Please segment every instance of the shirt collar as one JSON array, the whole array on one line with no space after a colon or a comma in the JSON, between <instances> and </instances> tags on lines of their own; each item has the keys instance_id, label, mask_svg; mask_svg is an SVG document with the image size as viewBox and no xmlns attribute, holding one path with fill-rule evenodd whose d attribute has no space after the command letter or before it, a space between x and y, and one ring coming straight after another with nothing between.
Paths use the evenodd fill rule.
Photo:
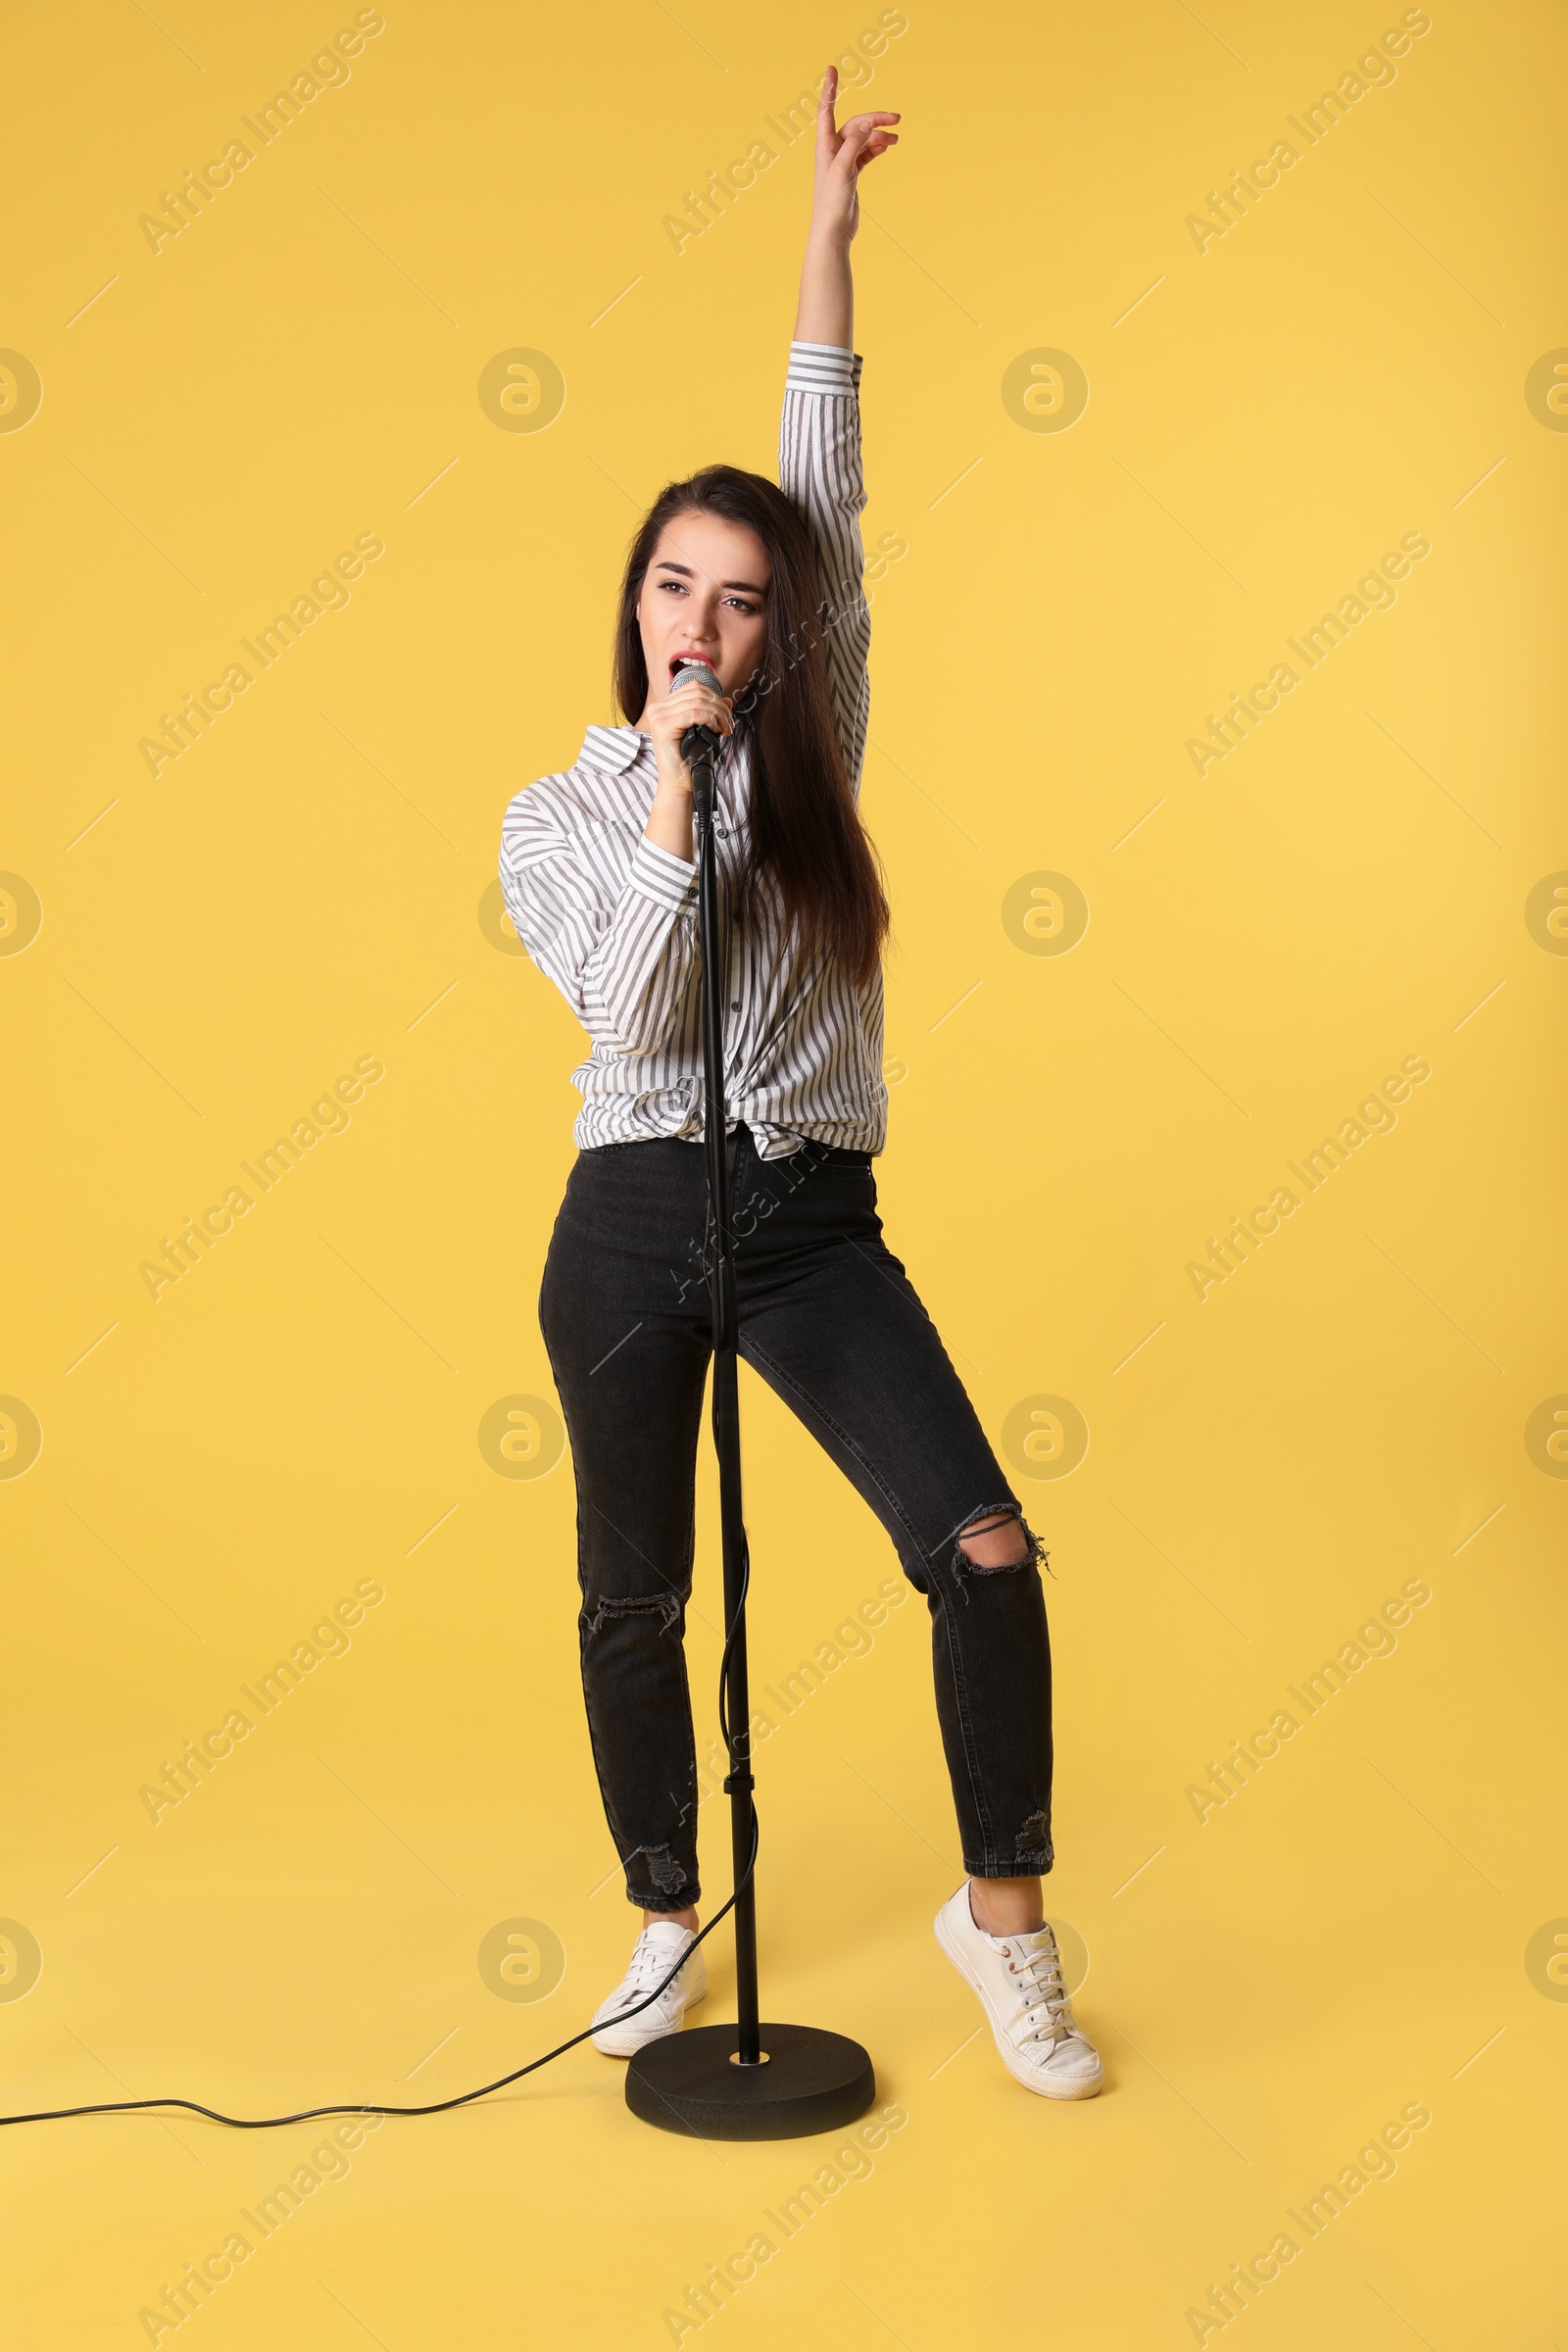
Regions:
<instances>
[{"instance_id":1,"label":"shirt collar","mask_svg":"<svg viewBox=\"0 0 1568 2352\"><path fill-rule=\"evenodd\" d=\"M630 726L612 727L590 725L587 730L577 763L599 774L609 776L620 775L632 766L645 748L651 748L651 739Z\"/></svg>"}]
</instances>

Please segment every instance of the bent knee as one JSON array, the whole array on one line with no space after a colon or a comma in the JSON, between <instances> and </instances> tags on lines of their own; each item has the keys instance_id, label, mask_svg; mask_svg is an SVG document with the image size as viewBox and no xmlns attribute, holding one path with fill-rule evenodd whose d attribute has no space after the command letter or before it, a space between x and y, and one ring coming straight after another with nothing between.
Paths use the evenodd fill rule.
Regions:
<instances>
[{"instance_id":1,"label":"bent knee","mask_svg":"<svg viewBox=\"0 0 1568 2352\"><path fill-rule=\"evenodd\" d=\"M958 1533L957 1543L965 1560L981 1572L1019 1567L1034 1556L1034 1546L1023 1526L1020 1512L1009 1506L999 1506L982 1512Z\"/></svg>"},{"instance_id":2,"label":"bent knee","mask_svg":"<svg viewBox=\"0 0 1568 2352\"><path fill-rule=\"evenodd\" d=\"M662 1635L671 1632L683 1633L685 1593L673 1590L662 1593L620 1596L600 1594L591 1606L585 1601L579 1615L579 1626L586 1635L598 1635L614 1625L625 1624L633 1628L649 1625Z\"/></svg>"}]
</instances>

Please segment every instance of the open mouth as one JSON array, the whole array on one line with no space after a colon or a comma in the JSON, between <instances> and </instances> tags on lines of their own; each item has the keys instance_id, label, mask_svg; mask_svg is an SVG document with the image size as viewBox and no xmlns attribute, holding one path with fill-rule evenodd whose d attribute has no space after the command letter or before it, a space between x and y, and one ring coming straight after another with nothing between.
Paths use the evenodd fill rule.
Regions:
<instances>
[{"instance_id":1,"label":"open mouth","mask_svg":"<svg viewBox=\"0 0 1568 2352\"><path fill-rule=\"evenodd\" d=\"M714 666L697 655L683 654L671 658L669 663L669 673L672 681L678 671L694 664L712 671Z\"/></svg>"}]
</instances>

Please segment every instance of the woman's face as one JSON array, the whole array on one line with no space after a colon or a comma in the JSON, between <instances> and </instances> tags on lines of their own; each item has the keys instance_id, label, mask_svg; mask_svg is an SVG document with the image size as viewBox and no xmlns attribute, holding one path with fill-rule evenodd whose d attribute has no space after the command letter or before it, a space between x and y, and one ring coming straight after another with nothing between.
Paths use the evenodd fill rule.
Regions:
<instances>
[{"instance_id":1,"label":"woman's face","mask_svg":"<svg viewBox=\"0 0 1568 2352\"><path fill-rule=\"evenodd\" d=\"M725 694L743 692L761 662L765 644L767 600L771 585L771 560L755 532L710 514L689 512L676 516L662 528L638 600L637 612L651 698L667 693L673 670L682 659L699 659L714 669Z\"/></svg>"}]
</instances>

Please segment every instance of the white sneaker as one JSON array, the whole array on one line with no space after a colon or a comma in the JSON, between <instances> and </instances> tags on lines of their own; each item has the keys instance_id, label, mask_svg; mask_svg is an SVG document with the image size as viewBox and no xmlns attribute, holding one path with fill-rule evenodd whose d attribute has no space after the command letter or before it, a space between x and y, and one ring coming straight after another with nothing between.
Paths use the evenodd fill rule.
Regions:
<instances>
[{"instance_id":1,"label":"white sneaker","mask_svg":"<svg viewBox=\"0 0 1568 2352\"><path fill-rule=\"evenodd\" d=\"M1052 1928L1001 1937L989 1935L974 1923L967 1881L935 1917L934 1930L940 1947L978 1995L1007 2071L1030 2090L1056 2099L1080 2099L1095 2095L1102 2085L1103 2070L1101 2059L1077 2024L1063 1984L1059 1954Z\"/></svg>"},{"instance_id":2,"label":"white sneaker","mask_svg":"<svg viewBox=\"0 0 1568 2352\"><path fill-rule=\"evenodd\" d=\"M670 1921L656 1921L641 1930L626 1976L594 2013L592 2041L602 2053L628 2058L647 2043L682 2029L685 2011L707 1997L708 1985L705 1952L700 1948L658 1997L621 2025L614 2022L630 2007L644 2000L695 1939L696 1932Z\"/></svg>"}]
</instances>

